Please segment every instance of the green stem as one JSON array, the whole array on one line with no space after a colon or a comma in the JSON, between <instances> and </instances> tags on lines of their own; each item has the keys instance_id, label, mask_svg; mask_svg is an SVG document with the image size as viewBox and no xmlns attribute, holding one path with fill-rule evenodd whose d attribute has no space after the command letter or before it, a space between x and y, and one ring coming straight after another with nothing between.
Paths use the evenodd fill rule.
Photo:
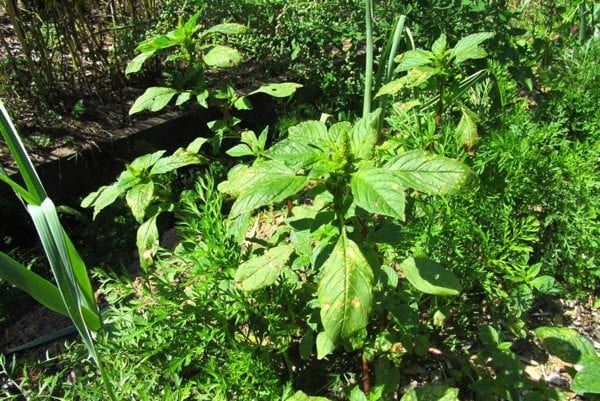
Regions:
<instances>
[{"instance_id":1,"label":"green stem","mask_svg":"<svg viewBox=\"0 0 600 401\"><path fill-rule=\"evenodd\" d=\"M366 55L365 78L365 82L363 104L363 118L370 114L371 110L372 89L373 71L373 55L374 51L372 26L373 22L372 13L372 0L365 0L366 24Z\"/></svg>"},{"instance_id":2,"label":"green stem","mask_svg":"<svg viewBox=\"0 0 600 401\"><path fill-rule=\"evenodd\" d=\"M384 56L387 55L387 63L384 70L380 68L378 83L376 90L379 90L382 86L390 81L393 71L394 59L397 53L404 29L406 17L407 16L401 15L396 21L392 31L392 35L388 40L384 54ZM380 100L379 106L381 109L381 114L379 118L377 130L379 139L381 139L381 135L387 109L389 105L389 96L382 96Z\"/></svg>"}]
</instances>

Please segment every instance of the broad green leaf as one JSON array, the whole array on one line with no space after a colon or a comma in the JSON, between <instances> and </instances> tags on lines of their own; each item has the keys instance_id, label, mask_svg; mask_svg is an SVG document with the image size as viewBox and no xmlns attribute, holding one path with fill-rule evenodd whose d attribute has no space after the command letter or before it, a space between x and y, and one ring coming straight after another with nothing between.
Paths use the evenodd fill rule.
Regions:
<instances>
[{"instance_id":1,"label":"broad green leaf","mask_svg":"<svg viewBox=\"0 0 600 401\"><path fill-rule=\"evenodd\" d=\"M136 100L129 111L129 115L131 115L146 110L154 112L158 111L164 108L178 91L176 89L165 87L150 87L139 97Z\"/></svg>"},{"instance_id":2,"label":"broad green leaf","mask_svg":"<svg viewBox=\"0 0 600 401\"><path fill-rule=\"evenodd\" d=\"M548 327L544 326L536 329L535 334L542 342L550 354L554 355L566 362L574 364L583 364L587 361L598 360L598 355L593 345L587 339L571 328L563 327Z\"/></svg>"},{"instance_id":3,"label":"broad green leaf","mask_svg":"<svg viewBox=\"0 0 600 401\"><path fill-rule=\"evenodd\" d=\"M4 253L0 251L0 279L20 289L28 294L46 307L62 315L69 316L60 293L57 287L37 274L31 271Z\"/></svg>"},{"instance_id":4,"label":"broad green leaf","mask_svg":"<svg viewBox=\"0 0 600 401\"><path fill-rule=\"evenodd\" d=\"M152 50L150 51L144 52L140 54L133 59L128 63L126 67L125 74L128 75L140 71L145 61L152 57L155 54L156 50Z\"/></svg>"},{"instance_id":5,"label":"broad green leaf","mask_svg":"<svg viewBox=\"0 0 600 401\"><path fill-rule=\"evenodd\" d=\"M367 326L372 301L373 273L371 267L356 243L349 239L344 232L340 236L334 248L322 267L322 274L317 291L319 303L321 309L320 314L324 329L331 341L335 343L340 338L349 339L362 330Z\"/></svg>"},{"instance_id":6,"label":"broad green leaf","mask_svg":"<svg viewBox=\"0 0 600 401\"><path fill-rule=\"evenodd\" d=\"M535 289L541 293L545 295L557 295L563 292L563 288L559 282L555 278L551 276L543 275L544 276L539 276L534 279L529 284Z\"/></svg>"},{"instance_id":7,"label":"broad green leaf","mask_svg":"<svg viewBox=\"0 0 600 401\"><path fill-rule=\"evenodd\" d=\"M510 293L507 304L510 309L517 312L523 313L529 310L533 306L534 296L532 291L528 285L524 284L520 284L513 289Z\"/></svg>"},{"instance_id":8,"label":"broad green leaf","mask_svg":"<svg viewBox=\"0 0 600 401\"><path fill-rule=\"evenodd\" d=\"M180 42L174 38L171 38L165 35L162 35L149 39L141 43L137 46L136 51L143 53L155 52L158 50L174 46L179 44Z\"/></svg>"},{"instance_id":9,"label":"broad green leaf","mask_svg":"<svg viewBox=\"0 0 600 401\"><path fill-rule=\"evenodd\" d=\"M191 99L192 93L193 92L187 91L180 93L176 100L176 106L179 106L185 103Z\"/></svg>"},{"instance_id":10,"label":"broad green leaf","mask_svg":"<svg viewBox=\"0 0 600 401\"><path fill-rule=\"evenodd\" d=\"M135 185L139 181L136 179L127 181L123 181L122 183L116 182L108 186L102 186L96 191L91 193L81 201L81 207L85 208L93 206L94 207L93 220L101 210L110 205L117 199L125 194L127 190Z\"/></svg>"},{"instance_id":11,"label":"broad green leaf","mask_svg":"<svg viewBox=\"0 0 600 401\"><path fill-rule=\"evenodd\" d=\"M231 67L236 65L240 63L242 59L241 54L237 50L230 47L221 45L215 46L204 55L203 59L206 64L211 67L224 68Z\"/></svg>"},{"instance_id":12,"label":"broad green leaf","mask_svg":"<svg viewBox=\"0 0 600 401\"><path fill-rule=\"evenodd\" d=\"M159 159L154 165L150 171L151 175L163 174L180 168L185 166L204 163L205 159L196 153L190 152L181 148L180 148L170 156Z\"/></svg>"},{"instance_id":13,"label":"broad green leaf","mask_svg":"<svg viewBox=\"0 0 600 401\"><path fill-rule=\"evenodd\" d=\"M354 174L351 179L351 188L355 203L368 212L385 215L404 221L405 198L403 181L393 173L385 169L379 168L365 170L360 170Z\"/></svg>"},{"instance_id":14,"label":"broad green leaf","mask_svg":"<svg viewBox=\"0 0 600 401\"><path fill-rule=\"evenodd\" d=\"M423 387L410 390L404 394L400 401L459 401L458 395L459 393L459 389L443 385L427 385Z\"/></svg>"},{"instance_id":15,"label":"broad green leaf","mask_svg":"<svg viewBox=\"0 0 600 401\"><path fill-rule=\"evenodd\" d=\"M462 116L455 130L455 137L458 144L466 147L471 148L476 145L479 140L478 129L477 124L478 118L475 113L463 107L462 112Z\"/></svg>"},{"instance_id":16,"label":"broad green leaf","mask_svg":"<svg viewBox=\"0 0 600 401\"><path fill-rule=\"evenodd\" d=\"M317 359L322 359L331 353L336 349L337 345L330 337L325 331L321 332L317 335L316 343L317 353Z\"/></svg>"},{"instance_id":17,"label":"broad green leaf","mask_svg":"<svg viewBox=\"0 0 600 401\"><path fill-rule=\"evenodd\" d=\"M401 77L403 78L396 79L389 82L382 86L381 87L375 96L375 98L386 95L391 95L395 94L405 87L406 81L405 77Z\"/></svg>"},{"instance_id":18,"label":"broad green leaf","mask_svg":"<svg viewBox=\"0 0 600 401\"><path fill-rule=\"evenodd\" d=\"M141 267L146 268L153 264L153 259L158 249L159 243L159 234L156 222L159 213L153 215L138 228L136 238L136 244L138 249L140 265Z\"/></svg>"},{"instance_id":19,"label":"broad green leaf","mask_svg":"<svg viewBox=\"0 0 600 401\"><path fill-rule=\"evenodd\" d=\"M244 33L246 30L246 26L240 24L234 23L223 23L221 24L217 24L202 32L202 36L205 36L209 34L216 33L227 34L231 35Z\"/></svg>"},{"instance_id":20,"label":"broad green leaf","mask_svg":"<svg viewBox=\"0 0 600 401\"><path fill-rule=\"evenodd\" d=\"M487 55L486 50L479 46L479 45L488 39L494 36L495 34L491 32L484 32L480 33L472 34L463 38L450 50L450 54L455 64L459 64L470 59L477 59L485 57Z\"/></svg>"},{"instance_id":21,"label":"broad green leaf","mask_svg":"<svg viewBox=\"0 0 600 401\"><path fill-rule=\"evenodd\" d=\"M248 99L244 96L243 96L236 99L233 105L235 109L240 110L252 110L252 105Z\"/></svg>"},{"instance_id":22,"label":"broad green leaf","mask_svg":"<svg viewBox=\"0 0 600 401\"><path fill-rule=\"evenodd\" d=\"M419 66L421 67L416 67L410 70L404 78L404 83L407 88L411 88L419 86L425 82L431 77L438 74L439 70L435 68L427 66Z\"/></svg>"},{"instance_id":23,"label":"broad green leaf","mask_svg":"<svg viewBox=\"0 0 600 401\"><path fill-rule=\"evenodd\" d=\"M367 397L363 392L357 384L351 391L349 397L349 401L368 401Z\"/></svg>"},{"instance_id":24,"label":"broad green leaf","mask_svg":"<svg viewBox=\"0 0 600 401\"><path fill-rule=\"evenodd\" d=\"M394 94L404 88L409 88L416 87L427 81L431 77L438 74L439 70L435 68L427 66L419 66L421 67L416 67L408 71L407 75L398 79L389 82L381 87L375 97Z\"/></svg>"},{"instance_id":25,"label":"broad green leaf","mask_svg":"<svg viewBox=\"0 0 600 401\"><path fill-rule=\"evenodd\" d=\"M576 374L572 383L571 390L580 394L586 393L593 394L600 394L600 360L590 362L583 366L583 369Z\"/></svg>"},{"instance_id":26,"label":"broad green leaf","mask_svg":"<svg viewBox=\"0 0 600 401\"><path fill-rule=\"evenodd\" d=\"M328 131L326 125L320 121L312 120L304 121L288 129L288 139L303 143L308 143L323 149L322 145L322 141L328 137Z\"/></svg>"},{"instance_id":27,"label":"broad green leaf","mask_svg":"<svg viewBox=\"0 0 600 401\"><path fill-rule=\"evenodd\" d=\"M463 290L456 276L451 272L442 267L439 263L427 259L410 257L402 262L400 266L407 280L418 290L427 294L447 296L445 295L457 295Z\"/></svg>"},{"instance_id":28,"label":"broad green leaf","mask_svg":"<svg viewBox=\"0 0 600 401\"><path fill-rule=\"evenodd\" d=\"M430 64L432 63L434 57L432 53L421 49L413 49L415 50L410 50L397 56L394 61L398 63L396 70L397 72L407 71L413 68Z\"/></svg>"},{"instance_id":29,"label":"broad green leaf","mask_svg":"<svg viewBox=\"0 0 600 401\"><path fill-rule=\"evenodd\" d=\"M464 184L470 175L470 169L465 165L457 161L424 151L418 150L413 150L401 154L392 159L385 164L384 168L395 173L401 180L405 186L410 187L429 194L438 195L448 194L456 191Z\"/></svg>"},{"instance_id":30,"label":"broad green leaf","mask_svg":"<svg viewBox=\"0 0 600 401\"><path fill-rule=\"evenodd\" d=\"M319 149L311 145L306 141L302 142L290 139L286 139L277 143L271 147L265 152L265 156L271 159L279 161L283 163L290 168L295 169L301 169L309 167L323 156L323 152Z\"/></svg>"},{"instance_id":31,"label":"broad green leaf","mask_svg":"<svg viewBox=\"0 0 600 401\"><path fill-rule=\"evenodd\" d=\"M235 274L235 282L245 291L253 291L273 284L277 280L294 249L292 245L288 244L283 244L267 250L263 255L251 259L241 264Z\"/></svg>"},{"instance_id":32,"label":"broad green leaf","mask_svg":"<svg viewBox=\"0 0 600 401\"><path fill-rule=\"evenodd\" d=\"M208 108L208 99L210 94L208 90L203 90L203 91L199 93L196 97L196 100L199 105L205 108Z\"/></svg>"},{"instance_id":33,"label":"broad green leaf","mask_svg":"<svg viewBox=\"0 0 600 401\"><path fill-rule=\"evenodd\" d=\"M239 144L235 146L226 151L226 155L227 154L232 157L237 157L252 156L253 154L252 150L245 144Z\"/></svg>"},{"instance_id":34,"label":"broad green leaf","mask_svg":"<svg viewBox=\"0 0 600 401\"><path fill-rule=\"evenodd\" d=\"M367 159L372 153L378 138L377 126L381 111L381 109L377 109L365 117L358 120L353 127L350 136L350 148L353 155L358 159Z\"/></svg>"},{"instance_id":35,"label":"broad green leaf","mask_svg":"<svg viewBox=\"0 0 600 401\"><path fill-rule=\"evenodd\" d=\"M230 217L234 217L240 214L251 211L259 207L282 201L302 190L308 182L308 177L299 175L296 175L295 171L291 169L281 162L270 160L255 164L254 166L241 168L230 172L228 181L223 182L219 186L220 191L231 194L238 197L232 208Z\"/></svg>"},{"instance_id":36,"label":"broad green leaf","mask_svg":"<svg viewBox=\"0 0 600 401\"><path fill-rule=\"evenodd\" d=\"M248 96L258 93L264 93L273 97L281 98L290 96L294 94L298 88L302 87L303 85L296 83L288 82L283 83L270 83L261 85L259 88L249 93Z\"/></svg>"},{"instance_id":37,"label":"broad green leaf","mask_svg":"<svg viewBox=\"0 0 600 401\"><path fill-rule=\"evenodd\" d=\"M186 148L187 151L193 153L199 153L200 150L202 146L203 145L209 141L209 139L200 137L192 141Z\"/></svg>"},{"instance_id":38,"label":"broad green leaf","mask_svg":"<svg viewBox=\"0 0 600 401\"><path fill-rule=\"evenodd\" d=\"M134 217L138 223L142 223L146 212L146 210L152 201L154 193L154 184L152 181L136 185L127 192L126 197L126 201L131 210Z\"/></svg>"},{"instance_id":39,"label":"broad green leaf","mask_svg":"<svg viewBox=\"0 0 600 401\"><path fill-rule=\"evenodd\" d=\"M445 34L441 34L439 38L433 43L431 51L435 56L438 60L442 60L446 51L447 47L447 39Z\"/></svg>"},{"instance_id":40,"label":"broad green leaf","mask_svg":"<svg viewBox=\"0 0 600 401\"><path fill-rule=\"evenodd\" d=\"M129 164L129 168L140 172L148 169L153 166L159 161L166 151L160 150L153 153L146 154L138 157Z\"/></svg>"},{"instance_id":41,"label":"broad green leaf","mask_svg":"<svg viewBox=\"0 0 600 401\"><path fill-rule=\"evenodd\" d=\"M299 391L295 393L290 397L285 400L286 401L332 401L328 398L316 396L310 396L301 391Z\"/></svg>"}]
</instances>

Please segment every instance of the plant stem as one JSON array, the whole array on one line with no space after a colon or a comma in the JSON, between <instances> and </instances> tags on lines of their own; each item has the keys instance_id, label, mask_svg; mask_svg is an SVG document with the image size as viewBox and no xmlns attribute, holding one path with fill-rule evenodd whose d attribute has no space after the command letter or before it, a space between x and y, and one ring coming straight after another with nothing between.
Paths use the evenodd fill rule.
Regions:
<instances>
[{"instance_id":1,"label":"plant stem","mask_svg":"<svg viewBox=\"0 0 600 401\"><path fill-rule=\"evenodd\" d=\"M373 33L372 26L373 22L372 13L372 0L365 0L366 24L366 54L365 77L365 82L363 104L363 118L367 116L371 111L372 88L373 72L373 55L374 51L373 47Z\"/></svg>"},{"instance_id":2,"label":"plant stem","mask_svg":"<svg viewBox=\"0 0 600 401\"><path fill-rule=\"evenodd\" d=\"M369 363L367 358L364 352L363 351L362 358L362 363L363 393L368 396L370 392L371 387L370 378L370 372Z\"/></svg>"},{"instance_id":3,"label":"plant stem","mask_svg":"<svg viewBox=\"0 0 600 401\"><path fill-rule=\"evenodd\" d=\"M376 90L379 90L382 86L390 81L392 75L394 59L398 50L404 29L406 17L405 15L401 15L396 21L392 31L392 36L388 39L388 43L386 45L386 49L382 58L382 60L387 53L387 63L384 71L383 64L381 63ZM389 105L389 96L382 96L379 103L379 107L381 108L381 114L379 118L377 130L379 139L381 140L383 124L385 119L386 112Z\"/></svg>"}]
</instances>

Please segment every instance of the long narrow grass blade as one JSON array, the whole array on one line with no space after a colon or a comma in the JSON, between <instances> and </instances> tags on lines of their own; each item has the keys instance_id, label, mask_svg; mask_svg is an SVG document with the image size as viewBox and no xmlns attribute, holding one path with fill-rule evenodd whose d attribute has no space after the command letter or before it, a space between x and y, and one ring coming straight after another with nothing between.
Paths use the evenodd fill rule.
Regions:
<instances>
[{"instance_id":1,"label":"long narrow grass blade","mask_svg":"<svg viewBox=\"0 0 600 401\"><path fill-rule=\"evenodd\" d=\"M17 195L23 198L23 200L29 204L33 204L36 203L37 199L36 197L30 195L30 193L24 188L5 174L5 170L0 167L0 181L2 181L9 185Z\"/></svg>"},{"instance_id":2,"label":"long narrow grass blade","mask_svg":"<svg viewBox=\"0 0 600 401\"><path fill-rule=\"evenodd\" d=\"M61 226L54 205L50 199L45 199L40 206L30 205L28 209L41 240L44 249L62 296L65 305L69 315L80 333L84 342L92 344L92 336L86 323L82 307L88 304L86 297L93 297L93 294L83 295L83 289L78 287L77 282ZM96 326L96 321L91 323Z\"/></svg>"},{"instance_id":3,"label":"long narrow grass blade","mask_svg":"<svg viewBox=\"0 0 600 401\"><path fill-rule=\"evenodd\" d=\"M15 286L24 291L46 307L62 315L69 316L64 304L63 300L57 287L37 274L31 271L4 253L0 252L0 279L5 281L10 284Z\"/></svg>"},{"instance_id":4,"label":"long narrow grass blade","mask_svg":"<svg viewBox=\"0 0 600 401\"><path fill-rule=\"evenodd\" d=\"M16 162L19 170L22 176L28 191L32 197L36 200L35 204L40 204L47 196L46 192L32 163L26 152L25 148L16 130L2 101L0 99L0 132L4 138L8 147Z\"/></svg>"},{"instance_id":5,"label":"long narrow grass blade","mask_svg":"<svg viewBox=\"0 0 600 401\"><path fill-rule=\"evenodd\" d=\"M40 206L29 205L28 210L33 220L39 235L59 288L66 308L90 355L96 364L100 372L102 380L111 399L116 401L116 397L104 369L103 364L95 348L91 327L98 326L100 317L96 315L98 321L88 322L92 314L84 312L86 302L85 298L93 298L93 294L82 295L82 288L78 287L65 238L64 232L61 225L53 202L47 197Z\"/></svg>"},{"instance_id":6,"label":"long narrow grass blade","mask_svg":"<svg viewBox=\"0 0 600 401\"><path fill-rule=\"evenodd\" d=\"M79 286L84 297L84 305L91 310L98 314L97 305L93 296L93 291L87 272L86 267L83 261L72 242L64 230L63 231L64 239L72 266L75 279Z\"/></svg>"}]
</instances>

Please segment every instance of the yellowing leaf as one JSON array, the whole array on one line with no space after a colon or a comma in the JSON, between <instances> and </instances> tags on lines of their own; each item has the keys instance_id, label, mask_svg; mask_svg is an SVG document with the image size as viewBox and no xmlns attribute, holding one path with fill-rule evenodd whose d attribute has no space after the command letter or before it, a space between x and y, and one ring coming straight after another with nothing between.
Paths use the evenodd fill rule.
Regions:
<instances>
[{"instance_id":1,"label":"yellowing leaf","mask_svg":"<svg viewBox=\"0 0 600 401\"><path fill-rule=\"evenodd\" d=\"M138 223L142 223L147 208L150 204L152 200L154 192L154 185L152 181L147 183L139 184L129 190L126 195L126 201L131 210L134 217Z\"/></svg>"},{"instance_id":2,"label":"yellowing leaf","mask_svg":"<svg viewBox=\"0 0 600 401\"><path fill-rule=\"evenodd\" d=\"M285 244L267 250L263 255L251 259L241 264L238 269L235 276L235 280L242 289L246 291L253 291L273 284L278 278L293 250L293 246L289 244Z\"/></svg>"},{"instance_id":3,"label":"yellowing leaf","mask_svg":"<svg viewBox=\"0 0 600 401\"><path fill-rule=\"evenodd\" d=\"M386 215L397 219L404 220L405 197L404 190L404 186L402 180L393 173L387 170L380 168L372 168L374 169L361 170L353 175L351 181L351 190L357 205L369 212Z\"/></svg>"},{"instance_id":4,"label":"yellowing leaf","mask_svg":"<svg viewBox=\"0 0 600 401\"><path fill-rule=\"evenodd\" d=\"M323 326L330 340L335 343L340 338L349 339L366 327L371 309L372 297L373 275L371 267L358 246L343 233L342 233L331 253L322 266L323 272L318 287L318 298L321 310L320 315Z\"/></svg>"}]
</instances>

